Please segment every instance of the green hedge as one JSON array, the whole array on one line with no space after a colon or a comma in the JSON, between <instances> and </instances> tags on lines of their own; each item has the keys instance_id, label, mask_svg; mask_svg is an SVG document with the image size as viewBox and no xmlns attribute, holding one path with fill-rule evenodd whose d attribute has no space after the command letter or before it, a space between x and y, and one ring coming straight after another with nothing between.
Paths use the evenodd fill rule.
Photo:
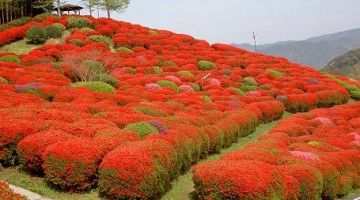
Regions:
<instances>
[{"instance_id":1,"label":"green hedge","mask_svg":"<svg viewBox=\"0 0 360 200\"><path fill-rule=\"evenodd\" d=\"M197 68L200 70L206 70L217 69L217 66L213 63L209 61L199 61L197 64Z\"/></svg>"},{"instance_id":2,"label":"green hedge","mask_svg":"<svg viewBox=\"0 0 360 200\"><path fill-rule=\"evenodd\" d=\"M89 82L77 82L72 84L71 86L76 87L85 87L93 91L98 92L111 93L115 93L115 91L114 87L106 83L98 81L93 81Z\"/></svg>"},{"instance_id":3,"label":"green hedge","mask_svg":"<svg viewBox=\"0 0 360 200\"><path fill-rule=\"evenodd\" d=\"M136 123L129 124L126 126L125 126L124 130L131 131L133 131L137 133L140 138L142 138L149 134L155 133L159 133L158 129L154 126L148 123L144 122L134 122Z\"/></svg>"}]
</instances>

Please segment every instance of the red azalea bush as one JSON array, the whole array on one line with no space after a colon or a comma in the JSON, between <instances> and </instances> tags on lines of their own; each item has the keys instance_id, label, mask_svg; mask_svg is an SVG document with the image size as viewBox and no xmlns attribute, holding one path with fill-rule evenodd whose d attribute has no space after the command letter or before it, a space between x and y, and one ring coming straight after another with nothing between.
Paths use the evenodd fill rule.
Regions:
<instances>
[{"instance_id":1,"label":"red azalea bush","mask_svg":"<svg viewBox=\"0 0 360 200\"><path fill-rule=\"evenodd\" d=\"M358 129L351 126L351 123L345 123L344 119L354 121L360 118L359 102L326 109L318 109L302 114L298 114L284 120L267 135L262 137L258 142L246 145L245 149L226 154L217 162L199 164L193 168L193 175L196 191L200 199L231 198L229 197L256 199L261 198L275 198L273 194L280 194L281 198L291 195L291 199L332 199L346 195L353 189L359 188L358 179L360 175L360 163L359 150L352 146L353 142L359 139L358 134L351 132ZM265 177L286 177L293 181L291 193L287 192L285 180L280 184L274 184L285 188L274 188ZM262 189L248 191L248 188L252 188L257 185L263 185ZM246 162L258 162L255 167L247 166ZM259 175L262 166L266 166L263 171L269 173ZM277 170L277 176L271 169ZM234 174L243 172L235 177Z\"/></svg>"},{"instance_id":2,"label":"red azalea bush","mask_svg":"<svg viewBox=\"0 0 360 200\"><path fill-rule=\"evenodd\" d=\"M6 182L0 181L0 199L7 200L26 200L27 198L20 195L16 193L9 188L8 184L4 183Z\"/></svg>"}]
</instances>

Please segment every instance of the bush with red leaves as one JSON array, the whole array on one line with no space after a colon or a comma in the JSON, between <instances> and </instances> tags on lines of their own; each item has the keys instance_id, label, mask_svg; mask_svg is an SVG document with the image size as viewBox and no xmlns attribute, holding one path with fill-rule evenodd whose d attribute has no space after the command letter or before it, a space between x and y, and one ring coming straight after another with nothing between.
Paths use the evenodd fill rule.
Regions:
<instances>
[{"instance_id":1,"label":"bush with red leaves","mask_svg":"<svg viewBox=\"0 0 360 200\"><path fill-rule=\"evenodd\" d=\"M20 195L16 193L9 188L8 184L4 183L6 182L0 181L0 199L5 200L27 200L27 198Z\"/></svg>"}]
</instances>

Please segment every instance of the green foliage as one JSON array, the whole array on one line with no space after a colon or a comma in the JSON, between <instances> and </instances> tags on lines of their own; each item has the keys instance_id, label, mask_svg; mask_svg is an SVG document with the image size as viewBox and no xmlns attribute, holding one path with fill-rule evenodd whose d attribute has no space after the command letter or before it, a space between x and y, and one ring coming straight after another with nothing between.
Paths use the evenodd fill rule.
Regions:
<instances>
[{"instance_id":1,"label":"green foliage","mask_svg":"<svg viewBox=\"0 0 360 200\"><path fill-rule=\"evenodd\" d=\"M189 71L181 70L183 71L178 71L178 75L179 74L182 76L194 76L194 74Z\"/></svg>"},{"instance_id":2,"label":"green foliage","mask_svg":"<svg viewBox=\"0 0 360 200\"><path fill-rule=\"evenodd\" d=\"M159 74L164 72L163 71L160 67L156 66L155 65L154 70L155 74Z\"/></svg>"},{"instance_id":3,"label":"green foliage","mask_svg":"<svg viewBox=\"0 0 360 200\"><path fill-rule=\"evenodd\" d=\"M351 91L350 93L352 98L356 100L360 100L360 91Z\"/></svg>"},{"instance_id":4,"label":"green foliage","mask_svg":"<svg viewBox=\"0 0 360 200\"><path fill-rule=\"evenodd\" d=\"M276 70L272 69L266 69L266 72L268 72L272 74L273 76L277 78L277 77L281 77L284 75L282 73Z\"/></svg>"},{"instance_id":5,"label":"green foliage","mask_svg":"<svg viewBox=\"0 0 360 200\"><path fill-rule=\"evenodd\" d=\"M134 122L136 123L129 124L126 126L125 126L124 130L131 131L133 131L137 133L140 138L142 138L149 134L155 133L159 133L157 128L154 126L148 123L144 122Z\"/></svg>"},{"instance_id":6,"label":"green foliage","mask_svg":"<svg viewBox=\"0 0 360 200\"><path fill-rule=\"evenodd\" d=\"M245 85L241 87L241 90L245 91L243 92L253 91L257 90L257 86L249 85Z\"/></svg>"},{"instance_id":7,"label":"green foliage","mask_svg":"<svg viewBox=\"0 0 360 200\"><path fill-rule=\"evenodd\" d=\"M44 22L48 17L53 16L54 16L53 14L49 13L44 13L37 15L31 20L38 22ZM46 4L39 6L41 5L35 6L38 8L45 8L47 7L51 9L52 7L52 5L50 5L49 1L44 1L42 2L47 2ZM37 1L40 2L42 1Z\"/></svg>"},{"instance_id":8,"label":"green foliage","mask_svg":"<svg viewBox=\"0 0 360 200\"><path fill-rule=\"evenodd\" d=\"M118 85L118 80L112 76L105 73L103 73L93 77L91 81L100 81L108 84L115 87Z\"/></svg>"},{"instance_id":9,"label":"green foliage","mask_svg":"<svg viewBox=\"0 0 360 200\"><path fill-rule=\"evenodd\" d=\"M2 83L9 84L9 83L5 78L1 77L0 78L0 83Z\"/></svg>"},{"instance_id":10,"label":"green foliage","mask_svg":"<svg viewBox=\"0 0 360 200\"><path fill-rule=\"evenodd\" d=\"M33 18L29 17L23 17L16 19L9 22L5 24L0 25L0 32L4 30L8 29L12 27L21 26L25 24L31 20Z\"/></svg>"},{"instance_id":11,"label":"green foliage","mask_svg":"<svg viewBox=\"0 0 360 200\"><path fill-rule=\"evenodd\" d=\"M24 89L21 89L16 92L23 93L25 93L34 95L44 99L46 99L46 96L40 91L36 89L32 88L28 88Z\"/></svg>"},{"instance_id":12,"label":"green foliage","mask_svg":"<svg viewBox=\"0 0 360 200\"><path fill-rule=\"evenodd\" d=\"M84 45L83 41L79 39L72 39L70 42L70 43L78 46L81 47Z\"/></svg>"},{"instance_id":13,"label":"green foliage","mask_svg":"<svg viewBox=\"0 0 360 200\"><path fill-rule=\"evenodd\" d=\"M105 44L109 46L112 46L112 42L111 38L107 37L108 36L98 35L91 35L86 38L89 40L95 42L100 42Z\"/></svg>"},{"instance_id":14,"label":"green foliage","mask_svg":"<svg viewBox=\"0 0 360 200\"><path fill-rule=\"evenodd\" d=\"M206 103L211 103L212 101L212 100L209 96L205 95L203 96L201 96Z\"/></svg>"},{"instance_id":15,"label":"green foliage","mask_svg":"<svg viewBox=\"0 0 360 200\"><path fill-rule=\"evenodd\" d=\"M127 7L130 2L130 0L105 0L100 2L100 5L102 9L107 11L108 18L110 18L110 13L113 11L119 12L123 12Z\"/></svg>"},{"instance_id":16,"label":"green foliage","mask_svg":"<svg viewBox=\"0 0 360 200\"><path fill-rule=\"evenodd\" d=\"M55 23L51 25L57 28L62 32L66 30L66 27L62 24L58 23Z\"/></svg>"},{"instance_id":17,"label":"green foliage","mask_svg":"<svg viewBox=\"0 0 360 200\"><path fill-rule=\"evenodd\" d=\"M115 89L110 85L106 83L98 81L92 81L88 82L78 82L71 84L71 86L76 87L85 87L93 91L98 92L111 93L115 93Z\"/></svg>"},{"instance_id":18,"label":"green foliage","mask_svg":"<svg viewBox=\"0 0 360 200\"><path fill-rule=\"evenodd\" d=\"M243 80L243 84L246 86L257 86L258 84L256 80L254 78L250 77L245 77Z\"/></svg>"},{"instance_id":19,"label":"green foliage","mask_svg":"<svg viewBox=\"0 0 360 200\"><path fill-rule=\"evenodd\" d=\"M75 28L80 28L78 29L87 27L89 28L93 28L93 24L90 20L86 18L76 17L69 17L67 22L67 27L68 29Z\"/></svg>"},{"instance_id":20,"label":"green foliage","mask_svg":"<svg viewBox=\"0 0 360 200\"><path fill-rule=\"evenodd\" d=\"M231 86L230 88L234 90L238 93L238 95L242 96L246 93L241 89L236 87Z\"/></svg>"},{"instance_id":21,"label":"green foliage","mask_svg":"<svg viewBox=\"0 0 360 200\"><path fill-rule=\"evenodd\" d=\"M13 55L7 55L0 57L0 62L11 62L20 63L21 61L17 56Z\"/></svg>"},{"instance_id":22,"label":"green foliage","mask_svg":"<svg viewBox=\"0 0 360 200\"><path fill-rule=\"evenodd\" d=\"M62 32L57 26L52 25L45 27L45 29L46 33L49 38L60 38L62 36Z\"/></svg>"},{"instance_id":23,"label":"green foliage","mask_svg":"<svg viewBox=\"0 0 360 200\"><path fill-rule=\"evenodd\" d=\"M114 50L117 52L127 52L131 53L134 52L130 49L126 47L119 47Z\"/></svg>"},{"instance_id":24,"label":"green foliage","mask_svg":"<svg viewBox=\"0 0 360 200\"><path fill-rule=\"evenodd\" d=\"M151 116L164 117L166 116L166 114L160 111L152 109L145 107L134 107L135 110L141 113L146 114Z\"/></svg>"},{"instance_id":25,"label":"green foliage","mask_svg":"<svg viewBox=\"0 0 360 200\"><path fill-rule=\"evenodd\" d=\"M196 92L200 91L201 89L200 85L199 85L195 83L190 83L191 86L194 90Z\"/></svg>"},{"instance_id":26,"label":"green foliage","mask_svg":"<svg viewBox=\"0 0 360 200\"><path fill-rule=\"evenodd\" d=\"M94 29L87 27L82 28L80 29L81 31L86 33L90 32L95 31Z\"/></svg>"},{"instance_id":27,"label":"green foliage","mask_svg":"<svg viewBox=\"0 0 360 200\"><path fill-rule=\"evenodd\" d=\"M197 68L200 70L206 70L217 69L216 65L213 63L209 61L199 61L197 64Z\"/></svg>"},{"instance_id":28,"label":"green foliage","mask_svg":"<svg viewBox=\"0 0 360 200\"><path fill-rule=\"evenodd\" d=\"M149 34L152 35L157 35L159 33L155 30L149 30Z\"/></svg>"},{"instance_id":29,"label":"green foliage","mask_svg":"<svg viewBox=\"0 0 360 200\"><path fill-rule=\"evenodd\" d=\"M162 87L166 87L170 88L176 92L177 93L179 92L179 88L178 87L174 82L166 80L160 80L156 82L156 83Z\"/></svg>"},{"instance_id":30,"label":"green foliage","mask_svg":"<svg viewBox=\"0 0 360 200\"><path fill-rule=\"evenodd\" d=\"M26 32L26 37L29 42L29 43L36 44L41 44L45 42L47 38L47 34L45 30L42 27L38 26L31 26Z\"/></svg>"},{"instance_id":31,"label":"green foliage","mask_svg":"<svg viewBox=\"0 0 360 200\"><path fill-rule=\"evenodd\" d=\"M160 67L165 66L177 66L175 62L170 60L166 60L168 61L165 61L161 63L160 62Z\"/></svg>"}]
</instances>

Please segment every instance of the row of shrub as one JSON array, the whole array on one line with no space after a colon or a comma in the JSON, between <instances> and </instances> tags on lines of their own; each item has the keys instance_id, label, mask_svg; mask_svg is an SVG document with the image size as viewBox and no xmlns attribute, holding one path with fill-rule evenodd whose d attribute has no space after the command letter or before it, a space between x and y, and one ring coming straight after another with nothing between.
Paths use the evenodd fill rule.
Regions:
<instances>
[{"instance_id":1,"label":"row of shrub","mask_svg":"<svg viewBox=\"0 0 360 200\"><path fill-rule=\"evenodd\" d=\"M307 113L294 115L282 121L267 135L261 137L259 141L249 144L243 149L223 155L220 160L196 165L193 169L193 179L198 199L334 199L345 196L352 190L360 188L360 122L360 103L354 103L326 109L317 109Z\"/></svg>"},{"instance_id":2,"label":"row of shrub","mask_svg":"<svg viewBox=\"0 0 360 200\"><path fill-rule=\"evenodd\" d=\"M27 198L20 195L16 193L9 188L8 184L4 183L6 182L0 181L0 199L7 200L26 200Z\"/></svg>"}]
</instances>

